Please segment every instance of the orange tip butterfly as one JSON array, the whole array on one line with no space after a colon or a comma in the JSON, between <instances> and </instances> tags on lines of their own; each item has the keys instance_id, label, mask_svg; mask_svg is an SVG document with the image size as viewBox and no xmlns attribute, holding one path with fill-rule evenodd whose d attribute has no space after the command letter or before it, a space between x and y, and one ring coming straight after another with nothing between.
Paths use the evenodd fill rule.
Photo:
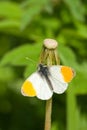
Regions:
<instances>
[{"instance_id":1,"label":"orange tip butterfly","mask_svg":"<svg viewBox=\"0 0 87 130\"><path fill-rule=\"evenodd\" d=\"M47 100L51 98L53 94L53 92L59 94L60 94L64 93L68 86L68 83L72 80L75 75L75 71L71 68L66 66L56 65L50 66L50 67L40 64L39 63L37 71L32 74L32 75L27 78L23 84L21 89L21 93L25 96L29 96L31 97L38 96L36 97L43 100Z\"/></svg>"}]
</instances>

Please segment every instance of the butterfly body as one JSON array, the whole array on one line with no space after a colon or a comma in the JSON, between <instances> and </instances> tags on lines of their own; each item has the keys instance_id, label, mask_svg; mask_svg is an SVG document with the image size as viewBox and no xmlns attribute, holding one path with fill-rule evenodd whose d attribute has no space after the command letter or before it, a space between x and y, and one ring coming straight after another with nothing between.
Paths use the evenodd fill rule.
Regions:
<instances>
[{"instance_id":1,"label":"butterfly body","mask_svg":"<svg viewBox=\"0 0 87 130\"><path fill-rule=\"evenodd\" d=\"M47 77L48 73L49 75L48 67L41 64L39 64L38 67L38 71L43 77L43 75Z\"/></svg>"},{"instance_id":2,"label":"butterfly body","mask_svg":"<svg viewBox=\"0 0 87 130\"><path fill-rule=\"evenodd\" d=\"M40 99L45 100L47 100L52 97L53 93L54 92L58 94L60 94L64 92L67 88L68 86L68 82L70 82L74 76L75 74L75 73L72 68L66 66L54 65L49 67L41 64L39 64L38 67L37 71L32 74L32 75L27 78L27 79L24 83L21 89L22 94L25 96L32 96L30 97L36 96Z\"/></svg>"},{"instance_id":3,"label":"butterfly body","mask_svg":"<svg viewBox=\"0 0 87 130\"><path fill-rule=\"evenodd\" d=\"M43 76L46 80L48 84L50 89L53 90L53 87L51 82L48 76L50 75L48 67L44 65L40 64L39 65L38 69L39 67L38 72L42 77L43 79Z\"/></svg>"}]
</instances>

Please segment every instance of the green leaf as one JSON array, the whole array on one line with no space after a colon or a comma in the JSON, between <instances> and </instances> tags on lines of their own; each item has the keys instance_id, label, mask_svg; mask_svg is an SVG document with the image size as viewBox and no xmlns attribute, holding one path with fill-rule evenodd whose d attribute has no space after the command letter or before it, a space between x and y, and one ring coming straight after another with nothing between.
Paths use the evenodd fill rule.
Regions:
<instances>
[{"instance_id":1,"label":"green leaf","mask_svg":"<svg viewBox=\"0 0 87 130\"><path fill-rule=\"evenodd\" d=\"M39 12L40 14L41 8L42 7L36 6L35 5L34 10L32 8L34 7L31 7L28 9L24 11L22 19L22 23L21 28L22 30L31 22L34 17L35 19L35 14L36 16Z\"/></svg>"},{"instance_id":2,"label":"green leaf","mask_svg":"<svg viewBox=\"0 0 87 130\"><path fill-rule=\"evenodd\" d=\"M8 88L18 94L21 94L21 87L24 81L25 80L23 80L19 78L18 77L18 81L17 79L11 82L10 83L8 87Z\"/></svg>"},{"instance_id":3,"label":"green leaf","mask_svg":"<svg viewBox=\"0 0 87 130\"><path fill-rule=\"evenodd\" d=\"M76 94L87 94L87 86L86 88L87 84L86 86L87 76L87 62L85 62L81 64L77 67L79 68L76 68L77 72L76 71L76 76L73 83L74 84L73 87L75 84L74 90Z\"/></svg>"},{"instance_id":4,"label":"green leaf","mask_svg":"<svg viewBox=\"0 0 87 130\"><path fill-rule=\"evenodd\" d=\"M48 1L44 0L36 0L38 1L34 0L30 0L28 1L23 3L22 7L23 13L22 18L22 22L21 29L24 29L29 23L30 25L30 23L35 17L36 16L39 14L40 14L40 12L44 9L48 9L49 11L47 4L48 6L49 0Z\"/></svg>"},{"instance_id":5,"label":"green leaf","mask_svg":"<svg viewBox=\"0 0 87 130\"><path fill-rule=\"evenodd\" d=\"M14 70L10 67L0 67L0 81L8 82L14 79L15 78L15 74Z\"/></svg>"},{"instance_id":6,"label":"green leaf","mask_svg":"<svg viewBox=\"0 0 87 130\"><path fill-rule=\"evenodd\" d=\"M58 49L59 53L60 60L61 60L63 64L68 65L74 67L76 66L77 62L76 63L76 58L74 53L69 47L60 45Z\"/></svg>"},{"instance_id":7,"label":"green leaf","mask_svg":"<svg viewBox=\"0 0 87 130\"><path fill-rule=\"evenodd\" d=\"M82 0L64 0L64 1L68 6L71 13L74 17L74 18L78 20L82 21L86 20L84 19L85 17L85 9L82 2L80 1Z\"/></svg>"},{"instance_id":8,"label":"green leaf","mask_svg":"<svg viewBox=\"0 0 87 130\"><path fill-rule=\"evenodd\" d=\"M17 3L12 2L8 2L5 1L1 2L0 3L0 31L1 31L5 32L3 31L7 32L8 30L8 33L10 29L15 29L13 28L18 29L20 29L20 23L22 11L20 7Z\"/></svg>"},{"instance_id":9,"label":"green leaf","mask_svg":"<svg viewBox=\"0 0 87 130\"><path fill-rule=\"evenodd\" d=\"M70 48L65 46L61 46L59 49L59 55L61 60L64 65L66 65L70 66L74 68L76 72L76 76L71 84L72 84L74 90L76 94L83 94L87 93L86 83L87 79L87 63L86 62L82 64L78 64L76 60L75 54L74 53Z\"/></svg>"},{"instance_id":10,"label":"green leaf","mask_svg":"<svg viewBox=\"0 0 87 130\"><path fill-rule=\"evenodd\" d=\"M80 72L77 72L77 73L72 85L73 85L75 94L79 95L80 94L87 94L87 83L86 85L87 78L85 74ZM86 74L87 74L87 73L86 72Z\"/></svg>"},{"instance_id":11,"label":"green leaf","mask_svg":"<svg viewBox=\"0 0 87 130\"><path fill-rule=\"evenodd\" d=\"M14 29L12 28L20 29L20 22L19 21L9 20L3 20L5 21L0 21L0 30L9 29Z\"/></svg>"},{"instance_id":12,"label":"green leaf","mask_svg":"<svg viewBox=\"0 0 87 130\"><path fill-rule=\"evenodd\" d=\"M34 72L36 71L36 66L37 64L30 62L32 63L28 63L30 64L26 67L24 74L25 79L26 78Z\"/></svg>"},{"instance_id":13,"label":"green leaf","mask_svg":"<svg viewBox=\"0 0 87 130\"><path fill-rule=\"evenodd\" d=\"M4 2L0 2L0 18L1 16L2 20L7 19L20 19L21 17L21 12L22 14L20 6L16 3L12 2L7 2L9 1L5 2L7 1L2 1Z\"/></svg>"},{"instance_id":14,"label":"green leaf","mask_svg":"<svg viewBox=\"0 0 87 130\"><path fill-rule=\"evenodd\" d=\"M9 64L14 65L18 65L16 66L20 65L24 66L22 65L28 65L29 64L29 60L26 59L26 57L28 57L32 59L33 60L37 60L38 58L38 54L39 56L41 44L36 44L32 45L27 44L23 45L14 49L11 51L7 53L6 52L6 56L5 54L0 63L1 66Z\"/></svg>"},{"instance_id":15,"label":"green leaf","mask_svg":"<svg viewBox=\"0 0 87 130\"><path fill-rule=\"evenodd\" d=\"M86 24L78 23L80 22L75 22L75 25L77 29L77 34L81 37L87 39L87 25Z\"/></svg>"}]
</instances>

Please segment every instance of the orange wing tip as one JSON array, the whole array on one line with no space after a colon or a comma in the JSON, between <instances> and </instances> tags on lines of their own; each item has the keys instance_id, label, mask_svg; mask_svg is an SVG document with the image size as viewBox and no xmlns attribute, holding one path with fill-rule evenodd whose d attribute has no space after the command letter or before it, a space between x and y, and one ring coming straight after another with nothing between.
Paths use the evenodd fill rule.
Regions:
<instances>
[{"instance_id":1,"label":"orange wing tip","mask_svg":"<svg viewBox=\"0 0 87 130\"><path fill-rule=\"evenodd\" d=\"M36 92L31 82L30 82L26 80L23 85L21 89L21 93L25 96L33 96L31 97L36 96Z\"/></svg>"},{"instance_id":2,"label":"orange wing tip","mask_svg":"<svg viewBox=\"0 0 87 130\"><path fill-rule=\"evenodd\" d=\"M61 68L61 72L64 78L65 83L66 82L70 82L75 75L75 71L71 68L66 66L62 66Z\"/></svg>"}]
</instances>

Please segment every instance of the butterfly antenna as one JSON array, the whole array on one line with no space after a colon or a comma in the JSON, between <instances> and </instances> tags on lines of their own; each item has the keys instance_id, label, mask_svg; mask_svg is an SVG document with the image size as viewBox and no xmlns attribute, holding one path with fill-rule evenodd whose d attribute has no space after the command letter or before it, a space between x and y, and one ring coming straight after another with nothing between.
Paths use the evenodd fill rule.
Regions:
<instances>
[{"instance_id":1,"label":"butterfly antenna","mask_svg":"<svg viewBox=\"0 0 87 130\"><path fill-rule=\"evenodd\" d=\"M34 63L35 65L37 62L28 57L25 57L26 59Z\"/></svg>"}]
</instances>

